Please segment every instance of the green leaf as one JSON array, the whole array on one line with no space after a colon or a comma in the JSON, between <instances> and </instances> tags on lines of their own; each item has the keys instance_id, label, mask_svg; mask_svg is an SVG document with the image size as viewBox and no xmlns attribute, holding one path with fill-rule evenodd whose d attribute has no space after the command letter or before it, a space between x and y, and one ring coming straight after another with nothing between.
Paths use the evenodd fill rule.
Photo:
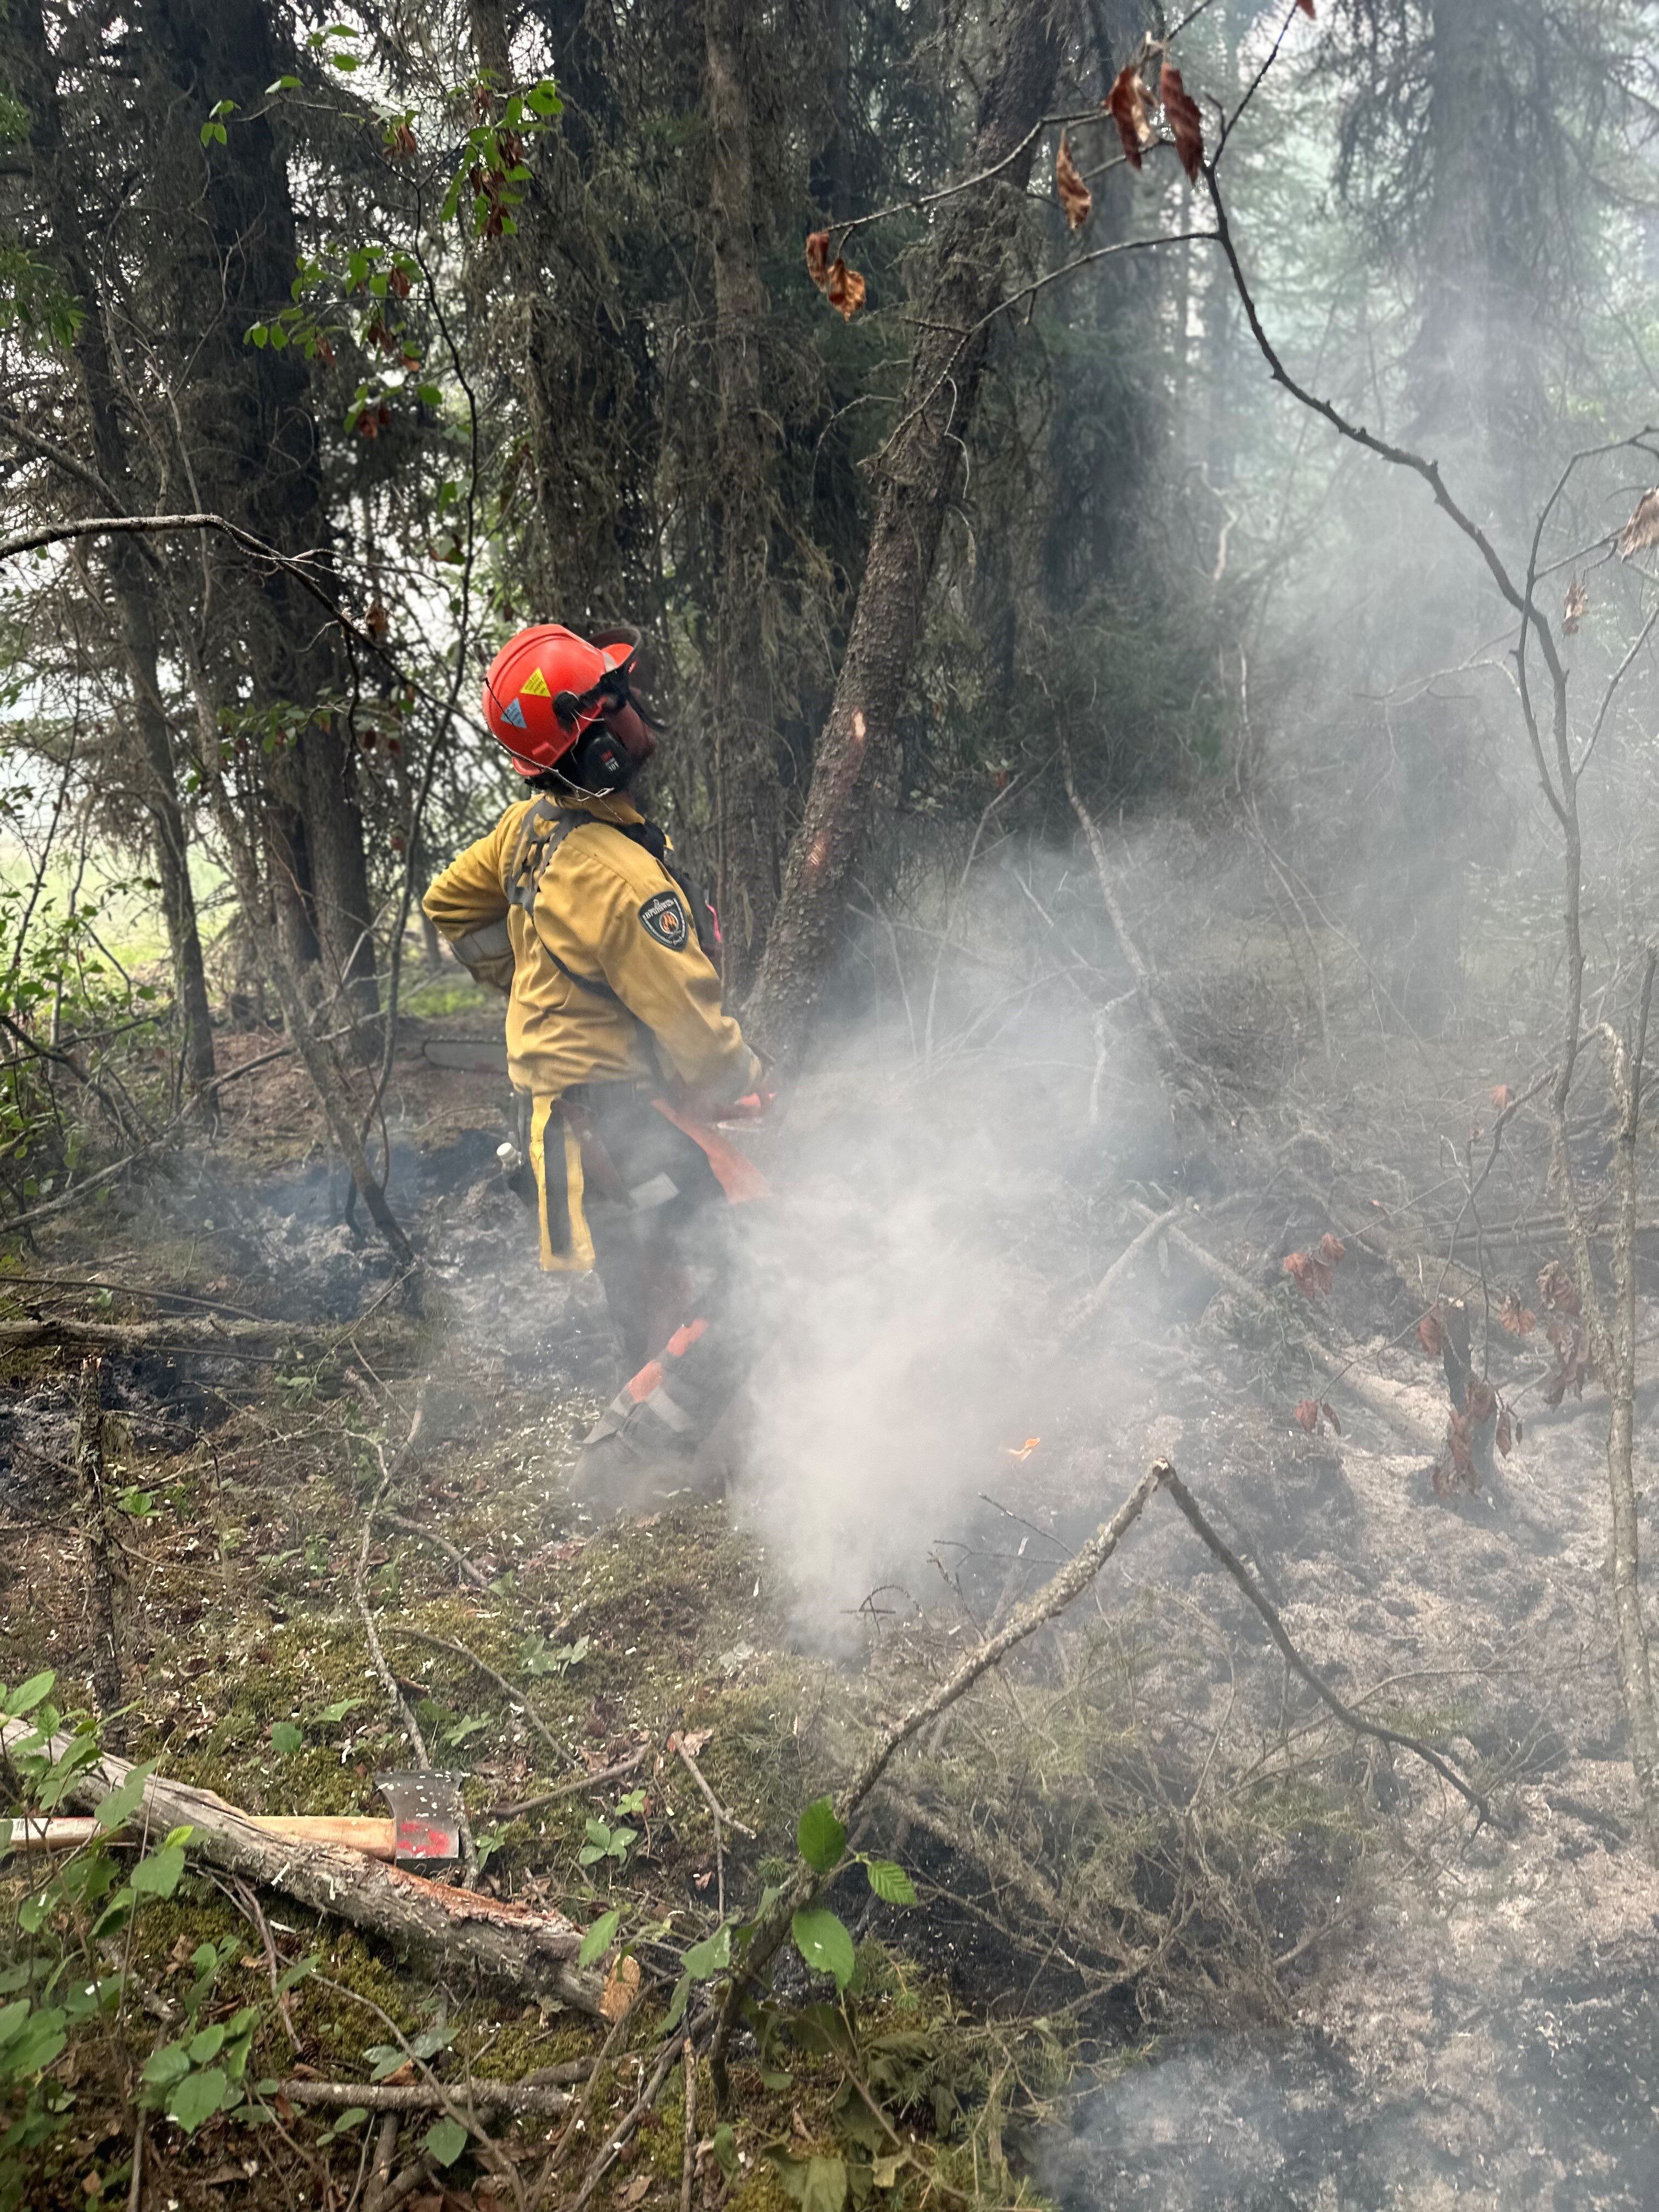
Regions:
<instances>
[{"instance_id":1,"label":"green leaf","mask_svg":"<svg viewBox=\"0 0 1659 2212\"><path fill-rule=\"evenodd\" d=\"M831 1800L826 1796L809 1805L800 1815L797 1831L797 1844L802 1857L817 1872L829 1872L838 1863L846 1844L847 1831L837 1816Z\"/></svg>"},{"instance_id":2,"label":"green leaf","mask_svg":"<svg viewBox=\"0 0 1659 2212\"><path fill-rule=\"evenodd\" d=\"M279 92L298 88L301 81L297 76L290 75L283 75L265 88L265 96L270 97Z\"/></svg>"},{"instance_id":3,"label":"green leaf","mask_svg":"<svg viewBox=\"0 0 1659 2212\"><path fill-rule=\"evenodd\" d=\"M550 119L562 112L562 103L551 80L542 80L526 94L526 103L533 113L544 119Z\"/></svg>"},{"instance_id":4,"label":"green leaf","mask_svg":"<svg viewBox=\"0 0 1659 2212\"><path fill-rule=\"evenodd\" d=\"M453 2118L446 2118L437 2122L428 2132L424 2139L424 2148L438 2164L446 2167L453 2164L465 2148L468 2140L466 2129Z\"/></svg>"},{"instance_id":5,"label":"green leaf","mask_svg":"<svg viewBox=\"0 0 1659 2212\"><path fill-rule=\"evenodd\" d=\"M22 2033L11 2042L3 2053L3 2066L15 2080L39 2074L61 2054L68 2039L64 2031L65 2014L59 2008L36 2013Z\"/></svg>"},{"instance_id":6,"label":"green leaf","mask_svg":"<svg viewBox=\"0 0 1659 2212\"><path fill-rule=\"evenodd\" d=\"M131 1818L143 1797L145 1784L159 1762L153 1759L133 1765L125 1779L101 1800L95 1810L94 1818L100 1828L108 1832L122 1827Z\"/></svg>"},{"instance_id":7,"label":"green leaf","mask_svg":"<svg viewBox=\"0 0 1659 2212\"><path fill-rule=\"evenodd\" d=\"M879 1898L889 1904L912 1905L917 1903L917 1894L908 1875L896 1863L885 1860L871 1860L866 1865L871 1890Z\"/></svg>"},{"instance_id":8,"label":"green leaf","mask_svg":"<svg viewBox=\"0 0 1659 2212\"><path fill-rule=\"evenodd\" d=\"M692 1984L690 1975L683 1972L676 1984L663 2023L662 2033L665 2034L672 2032L678 2025L683 2017Z\"/></svg>"},{"instance_id":9,"label":"green leaf","mask_svg":"<svg viewBox=\"0 0 1659 2212\"><path fill-rule=\"evenodd\" d=\"M845 2162L841 2159L813 2156L807 2162L800 2200L801 2212L842 2212L848 2193L848 2175Z\"/></svg>"},{"instance_id":10,"label":"green leaf","mask_svg":"<svg viewBox=\"0 0 1659 2212\"><path fill-rule=\"evenodd\" d=\"M270 1731L270 1739L273 1750L282 1756L290 1756L301 1750L304 1739L302 1728L289 1720L272 1723Z\"/></svg>"},{"instance_id":11,"label":"green leaf","mask_svg":"<svg viewBox=\"0 0 1659 2212\"><path fill-rule=\"evenodd\" d=\"M578 1954L578 1966L583 1967L590 1966L610 1948L620 1920L620 1911L613 1910L604 1914L589 1927L585 1935Z\"/></svg>"},{"instance_id":12,"label":"green leaf","mask_svg":"<svg viewBox=\"0 0 1659 2212\"><path fill-rule=\"evenodd\" d=\"M56 1676L54 1671L46 1671L31 1677L7 1697L4 1709L8 1717L19 1718L29 1713L48 1696L55 1685Z\"/></svg>"},{"instance_id":13,"label":"green leaf","mask_svg":"<svg viewBox=\"0 0 1659 2212\"><path fill-rule=\"evenodd\" d=\"M203 2066L219 2056L226 2038L226 2027L221 2024L215 2024L204 2028L191 2039L186 2047L191 2065Z\"/></svg>"},{"instance_id":14,"label":"green leaf","mask_svg":"<svg viewBox=\"0 0 1659 2212\"><path fill-rule=\"evenodd\" d=\"M851 1980L856 1961L852 1937L840 1917L826 1908L816 1908L796 1912L792 1920L792 1935L800 1954L810 1968L833 1975L838 1988L844 1989Z\"/></svg>"},{"instance_id":15,"label":"green leaf","mask_svg":"<svg viewBox=\"0 0 1659 2212\"><path fill-rule=\"evenodd\" d=\"M337 2136L355 2128L362 2123L368 2116L367 2108L350 2106L340 2114L332 2124L332 2133Z\"/></svg>"},{"instance_id":16,"label":"green leaf","mask_svg":"<svg viewBox=\"0 0 1659 2212\"><path fill-rule=\"evenodd\" d=\"M44 1923L47 1915L47 1904L44 1897L31 1897L26 1899L20 1904L17 1915L19 1925L26 1933L37 1933Z\"/></svg>"},{"instance_id":17,"label":"green leaf","mask_svg":"<svg viewBox=\"0 0 1659 2212\"><path fill-rule=\"evenodd\" d=\"M170 1845L146 1855L133 1869L130 1878L131 1887L137 1892L167 1898L172 1896L185 1870L185 1853L179 1845Z\"/></svg>"},{"instance_id":18,"label":"green leaf","mask_svg":"<svg viewBox=\"0 0 1659 2212\"><path fill-rule=\"evenodd\" d=\"M875 2186L883 2189L892 2188L896 2179L902 2160L896 2155L877 2157L872 2165L872 2178Z\"/></svg>"},{"instance_id":19,"label":"green leaf","mask_svg":"<svg viewBox=\"0 0 1659 2212\"><path fill-rule=\"evenodd\" d=\"M187 2049L182 2042L162 2046L151 2054L142 2069L142 2079L151 2086L166 2087L182 2079L191 2068Z\"/></svg>"},{"instance_id":20,"label":"green leaf","mask_svg":"<svg viewBox=\"0 0 1659 2212\"><path fill-rule=\"evenodd\" d=\"M714 2155L728 2181L734 2179L738 2171L739 2161L733 2128L730 2123L721 2122L714 2130L710 2145Z\"/></svg>"},{"instance_id":21,"label":"green leaf","mask_svg":"<svg viewBox=\"0 0 1659 2212\"><path fill-rule=\"evenodd\" d=\"M441 402L442 395L441 387L435 384L423 383L417 387L417 398L423 404L433 407L438 406Z\"/></svg>"},{"instance_id":22,"label":"green leaf","mask_svg":"<svg viewBox=\"0 0 1659 2212\"><path fill-rule=\"evenodd\" d=\"M0 2047L9 2042L19 2033L30 2015L32 2008L29 1999L19 1998L0 2008Z\"/></svg>"},{"instance_id":23,"label":"green leaf","mask_svg":"<svg viewBox=\"0 0 1659 2212\"><path fill-rule=\"evenodd\" d=\"M190 2072L171 2089L164 2103L164 2112L190 2134L221 2109L229 2087L225 2071L216 2066Z\"/></svg>"},{"instance_id":24,"label":"green leaf","mask_svg":"<svg viewBox=\"0 0 1659 2212\"><path fill-rule=\"evenodd\" d=\"M727 1923L722 1925L714 1935L688 1949L682 1960L683 1971L694 1980L704 1980L730 1963L731 1929Z\"/></svg>"},{"instance_id":25,"label":"green leaf","mask_svg":"<svg viewBox=\"0 0 1659 2212\"><path fill-rule=\"evenodd\" d=\"M362 1697L351 1697L339 1700L319 1711L314 1717L317 1722L325 1724L337 1724L365 1702Z\"/></svg>"}]
</instances>

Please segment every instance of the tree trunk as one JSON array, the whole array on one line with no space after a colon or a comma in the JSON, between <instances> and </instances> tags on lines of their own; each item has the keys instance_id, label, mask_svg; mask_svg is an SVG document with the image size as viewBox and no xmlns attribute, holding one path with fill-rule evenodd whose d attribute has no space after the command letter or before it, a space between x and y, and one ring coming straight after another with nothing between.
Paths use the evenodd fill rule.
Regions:
<instances>
[{"instance_id":1,"label":"tree trunk","mask_svg":"<svg viewBox=\"0 0 1659 2212\"><path fill-rule=\"evenodd\" d=\"M744 0L705 0L705 101L714 145L710 179L718 406L716 453L720 530L720 565L709 706L715 821L715 884L726 939L726 988L734 996L746 986L760 957L776 900L779 788L766 623L771 515L770 478L776 443L773 416L763 403L762 343L768 304L760 274L754 195L749 86L744 46Z\"/></svg>"},{"instance_id":2,"label":"tree trunk","mask_svg":"<svg viewBox=\"0 0 1659 2212\"><path fill-rule=\"evenodd\" d=\"M893 759L896 724L944 523L975 404L990 333L984 321L1004 297L1006 256L1018 228L1032 148L1000 171L998 180L948 201L917 308L917 334L900 416L881 481L869 550L830 714L817 748L803 818L788 852L781 895L749 1014L759 1042L785 1067L799 1056L834 955L848 879L860 849L876 774ZM998 52L981 98L969 169L975 173L1005 159L1038 124L1051 100L1062 46L1048 0L1015 0L1003 26Z\"/></svg>"},{"instance_id":3,"label":"tree trunk","mask_svg":"<svg viewBox=\"0 0 1659 2212\"><path fill-rule=\"evenodd\" d=\"M181 458L201 501L240 521L289 553L310 555L325 573L330 535L318 429L301 349L250 347L245 331L288 306L299 255L288 165L264 91L288 64L262 0L159 0L146 19L145 59L160 77L155 95L176 112L173 159L203 167L198 218L180 230L175 264L181 327L198 333L194 374L181 392L187 450ZM345 687L336 639L319 624L316 602L285 572L273 572L254 586L235 557L226 562L219 635L204 642L216 656L241 646L253 665L260 704L288 703L302 710L279 797L302 817L311 919L329 970L328 981L366 1024L378 1012L370 891L349 715L308 711ZM220 98L240 104L231 147L202 155L195 143L200 120ZM247 627L240 641L222 635L227 616Z\"/></svg>"},{"instance_id":4,"label":"tree trunk","mask_svg":"<svg viewBox=\"0 0 1659 2212\"><path fill-rule=\"evenodd\" d=\"M118 538L109 547L110 572L119 614L127 676L142 745L141 787L151 822L189 1089L204 1098L212 1090L216 1064L199 927L188 866L189 832L179 799L171 735L157 681L158 630L155 573L136 539ZM130 474L100 295L85 247L85 225L70 188L72 169L64 148L56 67L39 0L21 0L10 19L20 85L30 110L30 148L49 227L48 248L67 289L84 311L71 349L87 410L96 470L116 502L129 512L142 512L150 503Z\"/></svg>"}]
</instances>

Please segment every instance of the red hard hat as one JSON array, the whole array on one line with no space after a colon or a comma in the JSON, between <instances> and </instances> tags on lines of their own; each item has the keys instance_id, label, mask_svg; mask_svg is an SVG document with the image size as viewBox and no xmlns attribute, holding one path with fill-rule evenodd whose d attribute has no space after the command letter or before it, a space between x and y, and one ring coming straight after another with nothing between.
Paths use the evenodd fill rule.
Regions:
<instances>
[{"instance_id":1,"label":"red hard hat","mask_svg":"<svg viewBox=\"0 0 1659 2212\"><path fill-rule=\"evenodd\" d=\"M483 714L492 733L505 747L520 773L529 778L554 765L572 749L589 725L629 702L625 670L635 656L635 643L623 639L593 644L559 624L539 624L519 631L496 655L486 675L483 696Z\"/></svg>"}]
</instances>

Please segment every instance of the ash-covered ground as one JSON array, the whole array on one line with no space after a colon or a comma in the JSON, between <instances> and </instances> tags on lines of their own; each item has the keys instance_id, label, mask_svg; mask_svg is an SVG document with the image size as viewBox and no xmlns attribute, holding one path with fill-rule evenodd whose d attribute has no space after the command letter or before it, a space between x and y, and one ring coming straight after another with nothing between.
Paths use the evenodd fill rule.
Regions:
<instances>
[{"instance_id":1,"label":"ash-covered ground","mask_svg":"<svg viewBox=\"0 0 1659 2212\"><path fill-rule=\"evenodd\" d=\"M761 1144L781 1195L767 1225L785 1285L755 1389L749 1459L726 1510L758 1546L754 1624L723 1657L732 1674L766 1638L832 1665L877 1719L1033 1590L1160 1454L1170 1457L1267 1591L1305 1659L1357 1710L1432 1742L1490 1793L1496 1819L1484 1827L1410 1753L1356 1742L1287 1672L1255 1613L1166 1501L1157 1497L1090 1596L927 1752L928 1778L962 1832L929 1844L896 1801L878 1819L980 1917L878 1926L946 1966L965 2001L991 2012L1077 2002L1055 1955L1082 1960L1107 1911L1131 1950L1170 1898L1113 1892L1129 1862L1092 1820L1132 1732L1178 1859L1188 1835L1212 1868L1158 1968L1081 2048L1083 2094L1018 2145L1035 2184L1068 2208L1522 2207L1572 2212L1659 2203L1659 1881L1628 1837L1632 1796L1607 1611L1601 1395L1528 1415L1523 1443L1476 1496L1437 1498L1422 1452L1330 1382L1342 1433L1308 1437L1289 1414L1304 1388L1293 1354L1167 1247L1155 1246L1080 1340L1066 1316L1140 1225L1126 1194L1179 1203L1187 1231L1281 1301L1284 1243L1320 1229L1319 1208L1251 1195L1210 1159L1196 1199L1108 1136L1065 1152L978 1115L892 1122L896 1097L852 1103L826 1083ZM447 1345L447 1376L498 1463L534 1467L543 1498L513 1543L603 1541L559 1491L574 1441L619 1373L597 1287L538 1273L531 1222L495 1168L503 1103L489 1081L400 1058L389 1193L422 1252ZM162 1239L191 1253L202 1297L349 1332L389 1289L384 1258L343 1217L343 1182L282 1141L296 1100L254 1088L224 1138L151 1189L83 1266L112 1279ZM1411 1348L1409 1304L1395 1276L1353 1249L1315 1321L1432 1435L1447 1414L1440 1370ZM112 1401L179 1449L253 1389L243 1369L112 1360ZM8 1391L0 1419L15 1511L72 1449L72 1389L34 1379ZM1059 1915L1047 1957L1030 1943L1033 1887L1008 1872L1013 1849ZM1503 1346L1504 1386L1524 1397L1538 1355Z\"/></svg>"}]
</instances>

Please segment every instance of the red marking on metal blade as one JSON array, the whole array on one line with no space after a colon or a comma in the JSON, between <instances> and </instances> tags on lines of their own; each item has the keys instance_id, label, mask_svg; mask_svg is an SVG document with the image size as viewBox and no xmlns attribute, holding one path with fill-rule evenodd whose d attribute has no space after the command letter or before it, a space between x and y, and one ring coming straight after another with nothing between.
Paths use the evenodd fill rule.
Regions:
<instances>
[{"instance_id":1,"label":"red marking on metal blade","mask_svg":"<svg viewBox=\"0 0 1659 2212\"><path fill-rule=\"evenodd\" d=\"M664 1380L663 1370L659 1362L654 1360L648 1363L625 1386L628 1394L636 1404L641 1403L662 1386Z\"/></svg>"},{"instance_id":2,"label":"red marking on metal blade","mask_svg":"<svg viewBox=\"0 0 1659 2212\"><path fill-rule=\"evenodd\" d=\"M453 1831L425 1822L411 1820L400 1824L397 1832L397 1851L399 1857L447 1859L455 1856L458 1839Z\"/></svg>"}]
</instances>

